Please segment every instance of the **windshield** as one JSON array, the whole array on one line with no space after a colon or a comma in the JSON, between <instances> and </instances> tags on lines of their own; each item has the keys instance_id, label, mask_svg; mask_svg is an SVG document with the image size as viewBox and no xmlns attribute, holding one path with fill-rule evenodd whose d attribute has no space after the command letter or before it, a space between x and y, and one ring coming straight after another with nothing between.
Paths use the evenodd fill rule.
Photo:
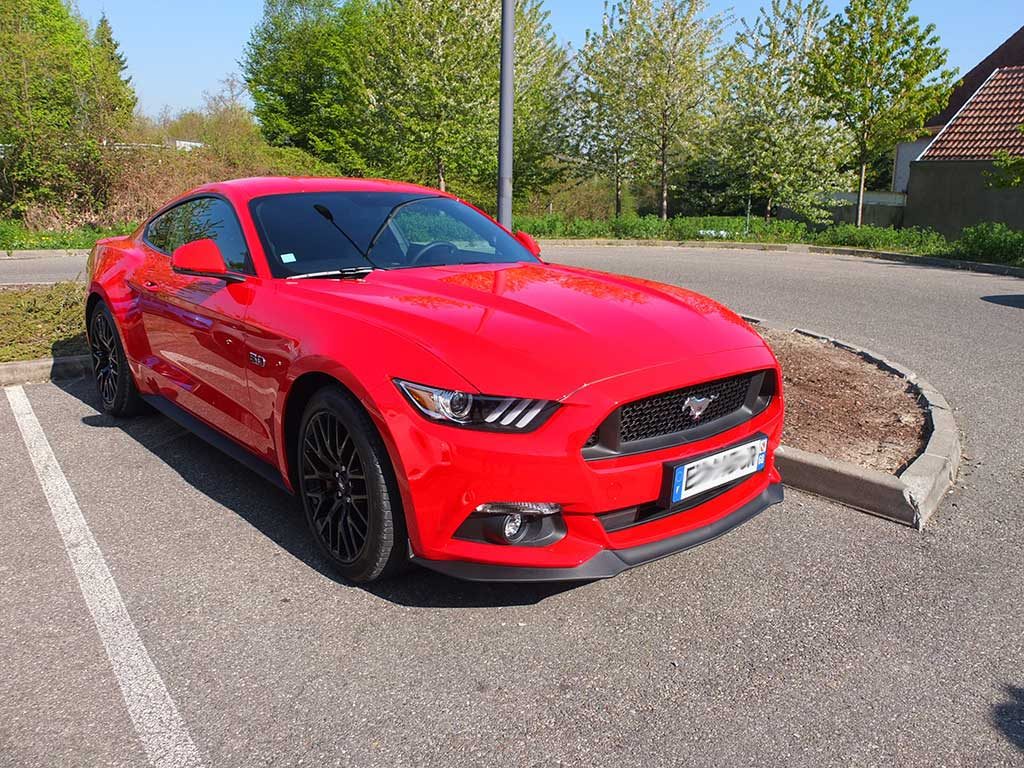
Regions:
<instances>
[{"instance_id":1,"label":"windshield","mask_svg":"<svg viewBox=\"0 0 1024 768\"><path fill-rule=\"evenodd\" d=\"M536 262L536 258L514 238L488 218L470 207L450 198L405 192L328 192L273 195L254 199L249 204L273 276L286 277L372 267L386 269L479 263Z\"/></svg>"}]
</instances>

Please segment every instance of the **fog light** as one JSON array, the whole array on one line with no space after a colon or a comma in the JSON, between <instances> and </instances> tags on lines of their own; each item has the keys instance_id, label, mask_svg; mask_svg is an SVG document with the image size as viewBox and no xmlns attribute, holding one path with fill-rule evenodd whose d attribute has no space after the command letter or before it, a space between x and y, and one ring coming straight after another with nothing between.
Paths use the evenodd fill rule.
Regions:
<instances>
[{"instance_id":1,"label":"fog light","mask_svg":"<svg viewBox=\"0 0 1024 768\"><path fill-rule=\"evenodd\" d=\"M523 529L524 523L523 515L516 513L505 515L502 530L502 534L506 541L512 542L519 536Z\"/></svg>"},{"instance_id":2,"label":"fog light","mask_svg":"<svg viewBox=\"0 0 1024 768\"><path fill-rule=\"evenodd\" d=\"M481 529L484 538L492 543L504 544L539 545L561 535L565 528L559 527L561 505L552 503L528 502L494 502L478 505L472 519L479 520L483 518Z\"/></svg>"}]
</instances>

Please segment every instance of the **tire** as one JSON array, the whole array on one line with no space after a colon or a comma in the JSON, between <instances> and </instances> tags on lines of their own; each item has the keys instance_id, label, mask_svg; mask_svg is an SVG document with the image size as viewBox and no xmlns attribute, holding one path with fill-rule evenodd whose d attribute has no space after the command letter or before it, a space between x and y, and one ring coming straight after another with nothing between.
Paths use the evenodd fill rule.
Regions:
<instances>
[{"instance_id":1,"label":"tire","mask_svg":"<svg viewBox=\"0 0 1024 768\"><path fill-rule=\"evenodd\" d=\"M144 410L144 403L139 394L120 339L114 319L107 306L101 301L94 308L89 318L88 335L94 377L103 412L116 417L127 417L136 415Z\"/></svg>"},{"instance_id":2,"label":"tire","mask_svg":"<svg viewBox=\"0 0 1024 768\"><path fill-rule=\"evenodd\" d=\"M310 531L319 548L341 575L352 582L369 582L392 575L403 569L406 562L406 529L393 469L383 443L374 425L359 403L340 387L330 386L315 392L305 410L298 435L297 456L297 487Z\"/></svg>"}]
</instances>

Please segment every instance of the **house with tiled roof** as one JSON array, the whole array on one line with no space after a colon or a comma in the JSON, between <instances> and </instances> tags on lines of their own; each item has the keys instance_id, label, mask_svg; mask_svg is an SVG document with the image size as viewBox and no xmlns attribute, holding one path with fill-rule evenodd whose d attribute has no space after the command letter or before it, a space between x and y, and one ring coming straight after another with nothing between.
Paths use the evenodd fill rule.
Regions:
<instances>
[{"instance_id":1,"label":"house with tiled roof","mask_svg":"<svg viewBox=\"0 0 1024 768\"><path fill-rule=\"evenodd\" d=\"M1024 229L1024 189L1007 189L994 186L992 182L993 162L1000 152L1024 156L1024 66L1007 66L994 69L927 145L916 161L910 164L904 225L930 227L955 238L964 227L987 221L999 221L1017 229Z\"/></svg>"},{"instance_id":2,"label":"house with tiled roof","mask_svg":"<svg viewBox=\"0 0 1024 768\"><path fill-rule=\"evenodd\" d=\"M935 137L964 106L996 69L1024 65L1024 25L967 73L952 91L944 108L926 121L925 126L926 135L914 141L901 143L896 147L892 189L895 193L906 193L909 182L910 163L919 158Z\"/></svg>"}]
</instances>

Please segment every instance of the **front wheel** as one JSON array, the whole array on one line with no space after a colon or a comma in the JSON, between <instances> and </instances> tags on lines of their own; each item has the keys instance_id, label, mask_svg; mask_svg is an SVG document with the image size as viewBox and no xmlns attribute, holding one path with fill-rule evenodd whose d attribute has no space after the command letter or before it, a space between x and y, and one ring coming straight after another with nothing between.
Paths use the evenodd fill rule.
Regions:
<instances>
[{"instance_id":1,"label":"front wheel","mask_svg":"<svg viewBox=\"0 0 1024 768\"><path fill-rule=\"evenodd\" d=\"M299 434L298 459L298 486L309 528L320 549L343 576L354 582L373 581L399 570L405 561L405 526L392 468L385 447L371 420L354 399L338 387L328 387L317 392L306 407Z\"/></svg>"},{"instance_id":2,"label":"front wheel","mask_svg":"<svg viewBox=\"0 0 1024 768\"><path fill-rule=\"evenodd\" d=\"M113 317L105 304L101 302L94 308L89 320L89 331L88 335L93 373L103 412L116 416L134 416L143 409L143 402L140 397L123 348Z\"/></svg>"}]
</instances>

